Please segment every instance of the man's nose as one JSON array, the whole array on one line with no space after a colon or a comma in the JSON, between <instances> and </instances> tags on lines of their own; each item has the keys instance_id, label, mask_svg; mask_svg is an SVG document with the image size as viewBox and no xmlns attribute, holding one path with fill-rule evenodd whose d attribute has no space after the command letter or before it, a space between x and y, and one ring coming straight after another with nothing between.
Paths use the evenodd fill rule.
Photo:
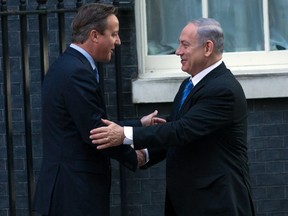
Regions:
<instances>
[{"instance_id":1,"label":"man's nose","mask_svg":"<svg viewBox=\"0 0 288 216\"><path fill-rule=\"evenodd\" d=\"M180 52L180 48L179 46L176 50L175 54L178 55L182 54Z\"/></svg>"},{"instance_id":2,"label":"man's nose","mask_svg":"<svg viewBox=\"0 0 288 216\"><path fill-rule=\"evenodd\" d=\"M121 45L121 40L119 36L118 36L115 42L116 45Z\"/></svg>"}]
</instances>

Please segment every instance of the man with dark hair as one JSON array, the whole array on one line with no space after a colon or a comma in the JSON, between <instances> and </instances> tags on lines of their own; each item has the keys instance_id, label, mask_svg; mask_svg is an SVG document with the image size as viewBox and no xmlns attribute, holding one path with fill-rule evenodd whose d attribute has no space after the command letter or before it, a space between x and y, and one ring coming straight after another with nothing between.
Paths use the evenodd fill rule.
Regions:
<instances>
[{"instance_id":1,"label":"man with dark hair","mask_svg":"<svg viewBox=\"0 0 288 216\"><path fill-rule=\"evenodd\" d=\"M104 100L99 83L97 70L95 62L110 62L115 46L122 44L118 35L119 23L116 14L116 8L111 5L92 3L80 8L72 23L72 44L58 58L50 67L44 79L42 93L42 119L43 141L43 160L34 199L34 209L43 215L56 216L109 216L109 204L111 175L110 158L115 159L131 170L135 171L138 164L135 150L129 145L122 146L103 151L97 150L89 138L90 129L103 125L100 118L107 118ZM148 116L144 116L141 120L125 122L127 124L136 126L147 125L151 124L151 118L158 113L154 112Z\"/></svg>"},{"instance_id":2,"label":"man with dark hair","mask_svg":"<svg viewBox=\"0 0 288 216\"><path fill-rule=\"evenodd\" d=\"M203 18L189 22L184 28L179 38L179 45L175 54L181 57L182 71L187 72L190 76L183 81L175 98L168 123L149 126L144 128L136 127L121 127L114 123L107 120L102 121L109 126L91 130L93 143L98 144L97 148L101 149L122 144L124 137L132 139L135 149L148 148L149 160L144 168L148 167L166 158L166 193L165 216L172 216L221 216L255 216L251 195L251 191L247 160L247 108L246 99L242 87L222 61L223 43L223 34L221 26L216 20Z\"/></svg>"}]
</instances>

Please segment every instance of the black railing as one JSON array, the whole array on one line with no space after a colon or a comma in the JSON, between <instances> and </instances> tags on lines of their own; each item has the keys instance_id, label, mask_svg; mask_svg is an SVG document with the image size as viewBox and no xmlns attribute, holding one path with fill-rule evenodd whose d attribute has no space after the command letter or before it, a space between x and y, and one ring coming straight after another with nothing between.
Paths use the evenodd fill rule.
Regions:
<instances>
[{"instance_id":1,"label":"black railing","mask_svg":"<svg viewBox=\"0 0 288 216\"><path fill-rule=\"evenodd\" d=\"M63 52L67 45L65 29L67 19L66 15L76 12L78 8L85 2L77 0L72 7L66 8L63 0L58 0L54 9L47 7L47 0L35 0L33 9L26 9L32 4L30 0L28 6L25 0L19 0L18 9L9 9L7 1L1 0L0 7L1 29L1 38L0 45L2 45L2 65L3 81L3 103L5 130L0 132L4 134L6 143L5 148L7 152L6 167L7 172L9 204L9 216L15 216L17 211L16 204L15 155L13 119L13 106L12 99L13 101L11 74L13 73L11 66L11 38L9 38L9 20L12 19L19 22L20 47L19 62L22 74L22 85L24 133L26 168L28 207L29 214L33 216L32 207L32 202L34 191L35 173L33 153L33 130L31 93L31 61L29 57L31 53L36 51L29 48L29 40L32 40L29 36L29 18L33 16L33 19L38 20L38 43L39 60L40 64L38 70L40 74L40 82L42 81L48 68L50 55L49 54L49 28L48 24L49 18L52 15L56 17L58 40L58 54ZM116 90L117 92L117 109L118 119L123 119L122 102L121 58L120 49L118 46L115 55ZM126 197L125 178L125 173L120 166L120 174L121 178L120 182L122 215L126 215L127 209L125 201ZM131 7L130 2L111 1L114 5L124 10ZM103 73L103 65L98 64L100 74ZM71 6L71 1L67 1Z\"/></svg>"},{"instance_id":2,"label":"black railing","mask_svg":"<svg viewBox=\"0 0 288 216\"><path fill-rule=\"evenodd\" d=\"M28 202L28 206L31 213L32 203L31 197L33 196L34 181L33 174L33 163L32 140L32 128L31 117L30 84L29 61L28 41L27 22L27 14L20 14L20 22L21 54L21 58L23 82L24 107L24 115L25 133L26 155L27 176L28 198L29 196ZM25 1L20 1L20 11L26 11L26 6Z\"/></svg>"},{"instance_id":3,"label":"black railing","mask_svg":"<svg viewBox=\"0 0 288 216\"><path fill-rule=\"evenodd\" d=\"M8 14L1 15L2 47L2 55L3 53L2 60L3 68L4 102L5 118L6 122L5 126L6 132L7 166L8 174L8 187L9 197L10 215L16 215L15 194L15 178L14 171L13 140L12 117L12 107L11 84L11 72L9 54L9 48L8 25ZM1 1L1 11L7 11L6 1Z\"/></svg>"}]
</instances>

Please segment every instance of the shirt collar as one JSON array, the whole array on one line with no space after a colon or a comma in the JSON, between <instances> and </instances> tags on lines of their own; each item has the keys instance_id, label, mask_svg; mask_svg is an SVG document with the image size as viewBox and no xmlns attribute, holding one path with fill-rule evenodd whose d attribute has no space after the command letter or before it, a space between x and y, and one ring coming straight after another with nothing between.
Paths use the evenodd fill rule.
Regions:
<instances>
[{"instance_id":1,"label":"shirt collar","mask_svg":"<svg viewBox=\"0 0 288 216\"><path fill-rule=\"evenodd\" d=\"M209 73L214 69L219 66L222 62L222 59L212 65L208 67L201 71L193 77L190 77L190 79L192 82L194 86L199 82Z\"/></svg>"},{"instance_id":2,"label":"shirt collar","mask_svg":"<svg viewBox=\"0 0 288 216\"><path fill-rule=\"evenodd\" d=\"M72 43L71 45L70 43L70 47L75 49L85 56L91 65L91 66L93 70L97 67L96 66L95 62L89 53L79 46L75 44Z\"/></svg>"}]
</instances>

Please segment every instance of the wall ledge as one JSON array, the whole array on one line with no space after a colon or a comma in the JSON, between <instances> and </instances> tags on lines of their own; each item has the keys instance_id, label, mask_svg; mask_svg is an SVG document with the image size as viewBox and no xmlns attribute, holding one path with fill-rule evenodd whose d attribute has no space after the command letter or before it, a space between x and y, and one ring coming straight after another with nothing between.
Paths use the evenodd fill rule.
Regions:
<instances>
[{"instance_id":1,"label":"wall ledge","mask_svg":"<svg viewBox=\"0 0 288 216\"><path fill-rule=\"evenodd\" d=\"M244 73L238 74L236 73L235 77L239 80L244 90L247 99L275 98L281 98L288 97L288 71L281 70L281 72L269 72L265 71L265 73ZM133 103L153 103L172 102L176 94L181 83L185 78L185 76L179 76L170 77L158 76L160 77L152 76L144 76L140 77L136 80L132 81L132 95Z\"/></svg>"}]
</instances>

